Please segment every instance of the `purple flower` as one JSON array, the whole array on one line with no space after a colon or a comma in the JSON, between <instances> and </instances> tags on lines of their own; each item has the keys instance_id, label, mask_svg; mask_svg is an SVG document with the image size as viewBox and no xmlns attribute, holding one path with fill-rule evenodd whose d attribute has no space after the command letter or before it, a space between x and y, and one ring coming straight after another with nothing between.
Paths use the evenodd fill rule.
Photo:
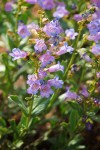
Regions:
<instances>
[{"instance_id":1,"label":"purple flower","mask_svg":"<svg viewBox=\"0 0 100 150\"><path fill-rule=\"evenodd\" d=\"M30 75L28 75L28 77L27 84L31 85L37 80L37 76L34 74Z\"/></svg>"},{"instance_id":2,"label":"purple flower","mask_svg":"<svg viewBox=\"0 0 100 150\"><path fill-rule=\"evenodd\" d=\"M95 41L97 43L100 39L100 19L94 19L94 20L90 22L87 26L89 30L90 34L88 37L88 40L93 41Z\"/></svg>"},{"instance_id":3,"label":"purple flower","mask_svg":"<svg viewBox=\"0 0 100 150\"><path fill-rule=\"evenodd\" d=\"M96 10L94 14L93 13L92 17L94 20L96 19L99 19L100 17L100 10Z\"/></svg>"},{"instance_id":4,"label":"purple flower","mask_svg":"<svg viewBox=\"0 0 100 150\"><path fill-rule=\"evenodd\" d=\"M5 11L7 12L11 12L13 9L12 5L14 4L11 2L7 2L5 5Z\"/></svg>"},{"instance_id":5,"label":"purple flower","mask_svg":"<svg viewBox=\"0 0 100 150\"><path fill-rule=\"evenodd\" d=\"M98 72L96 74L98 79L99 77L100 79L100 72Z\"/></svg>"},{"instance_id":6,"label":"purple flower","mask_svg":"<svg viewBox=\"0 0 100 150\"><path fill-rule=\"evenodd\" d=\"M17 2L17 0L12 0L12 2Z\"/></svg>"},{"instance_id":7,"label":"purple flower","mask_svg":"<svg viewBox=\"0 0 100 150\"><path fill-rule=\"evenodd\" d=\"M54 0L37 0L39 5L44 9L49 10L54 8L55 6Z\"/></svg>"},{"instance_id":8,"label":"purple flower","mask_svg":"<svg viewBox=\"0 0 100 150\"><path fill-rule=\"evenodd\" d=\"M43 31L49 36L53 36L54 37L58 35L63 32L63 30L61 26L60 25L59 21L56 19L52 21L44 26Z\"/></svg>"},{"instance_id":9,"label":"purple flower","mask_svg":"<svg viewBox=\"0 0 100 150\"><path fill-rule=\"evenodd\" d=\"M55 3L57 7L60 6L66 7L65 3L63 2L56 1Z\"/></svg>"},{"instance_id":10,"label":"purple flower","mask_svg":"<svg viewBox=\"0 0 100 150\"><path fill-rule=\"evenodd\" d=\"M100 100L96 98L94 98L93 101L96 106L100 106Z\"/></svg>"},{"instance_id":11,"label":"purple flower","mask_svg":"<svg viewBox=\"0 0 100 150\"><path fill-rule=\"evenodd\" d=\"M90 0L94 3L95 3L97 7L100 7L100 0Z\"/></svg>"},{"instance_id":12,"label":"purple flower","mask_svg":"<svg viewBox=\"0 0 100 150\"><path fill-rule=\"evenodd\" d=\"M90 56L87 55L87 53L83 53L85 54L81 55L82 58L88 62L92 62L92 58L91 60Z\"/></svg>"},{"instance_id":13,"label":"purple flower","mask_svg":"<svg viewBox=\"0 0 100 150\"><path fill-rule=\"evenodd\" d=\"M55 72L60 71L64 72L64 66L60 65L60 63L59 63L57 64L56 64L46 69L45 70L49 72Z\"/></svg>"},{"instance_id":14,"label":"purple flower","mask_svg":"<svg viewBox=\"0 0 100 150\"><path fill-rule=\"evenodd\" d=\"M88 36L88 40L93 41L95 41L97 44L100 39L100 32L98 32L98 33L94 35L90 35Z\"/></svg>"},{"instance_id":15,"label":"purple flower","mask_svg":"<svg viewBox=\"0 0 100 150\"><path fill-rule=\"evenodd\" d=\"M45 71L41 70L39 70L38 75L40 79L42 79L46 77L47 75L47 73Z\"/></svg>"},{"instance_id":16,"label":"purple flower","mask_svg":"<svg viewBox=\"0 0 100 150\"><path fill-rule=\"evenodd\" d=\"M48 64L49 64L55 60L56 59L52 56L51 55L50 51L47 51L46 53L41 56L40 56L39 60L41 61L42 65L42 67L44 67Z\"/></svg>"},{"instance_id":17,"label":"purple flower","mask_svg":"<svg viewBox=\"0 0 100 150\"><path fill-rule=\"evenodd\" d=\"M52 46L57 46L59 43L60 42L64 39L62 37L58 35L59 36L52 37L49 39L49 43L52 44L54 45Z\"/></svg>"},{"instance_id":18,"label":"purple flower","mask_svg":"<svg viewBox=\"0 0 100 150\"><path fill-rule=\"evenodd\" d=\"M59 80L59 77L55 77L54 79L51 79L46 82L51 86L53 86L58 89L58 88L62 88L63 82L62 80Z\"/></svg>"},{"instance_id":19,"label":"purple flower","mask_svg":"<svg viewBox=\"0 0 100 150\"><path fill-rule=\"evenodd\" d=\"M53 95L53 92L51 88L48 84L43 84L42 86L41 84L40 93L41 97L44 97L49 98L52 93Z\"/></svg>"},{"instance_id":20,"label":"purple flower","mask_svg":"<svg viewBox=\"0 0 100 150\"><path fill-rule=\"evenodd\" d=\"M89 92L88 92L86 87L82 87L82 89L80 93L85 97L89 97Z\"/></svg>"},{"instance_id":21,"label":"purple flower","mask_svg":"<svg viewBox=\"0 0 100 150\"><path fill-rule=\"evenodd\" d=\"M92 47L92 51L91 52L95 55L100 55L100 45L98 44L96 44L96 45Z\"/></svg>"},{"instance_id":22,"label":"purple flower","mask_svg":"<svg viewBox=\"0 0 100 150\"><path fill-rule=\"evenodd\" d=\"M30 32L28 30L27 26L23 24L19 24L18 27L18 33L22 38L26 38L24 37L30 36Z\"/></svg>"},{"instance_id":23,"label":"purple flower","mask_svg":"<svg viewBox=\"0 0 100 150\"><path fill-rule=\"evenodd\" d=\"M13 60L17 60L18 59L27 57L28 53L27 55L27 52L22 51L18 48L14 48L12 51L12 53L8 54L13 57Z\"/></svg>"},{"instance_id":24,"label":"purple flower","mask_svg":"<svg viewBox=\"0 0 100 150\"><path fill-rule=\"evenodd\" d=\"M42 51L47 49L47 47L45 43L44 44L44 39L39 39L41 40L37 39L36 42L35 46L34 47L34 48L36 52L42 52Z\"/></svg>"},{"instance_id":25,"label":"purple flower","mask_svg":"<svg viewBox=\"0 0 100 150\"><path fill-rule=\"evenodd\" d=\"M94 35L98 33L99 31L100 33L100 19L96 19L92 21L87 25L87 26L89 30L90 34L90 35Z\"/></svg>"},{"instance_id":26,"label":"purple flower","mask_svg":"<svg viewBox=\"0 0 100 150\"><path fill-rule=\"evenodd\" d=\"M67 42L63 45L65 46L60 47L60 49L57 53L56 51L56 55L61 55L67 53L67 52L72 53L74 49L70 46L69 47Z\"/></svg>"},{"instance_id":27,"label":"purple flower","mask_svg":"<svg viewBox=\"0 0 100 150\"><path fill-rule=\"evenodd\" d=\"M77 9L77 5L74 3L72 3L71 7L74 11L75 10Z\"/></svg>"},{"instance_id":28,"label":"purple flower","mask_svg":"<svg viewBox=\"0 0 100 150\"><path fill-rule=\"evenodd\" d=\"M26 0L26 2L32 4L36 4L37 2L37 0Z\"/></svg>"},{"instance_id":29,"label":"purple flower","mask_svg":"<svg viewBox=\"0 0 100 150\"><path fill-rule=\"evenodd\" d=\"M40 88L40 82L41 81L37 80L33 82L34 83L30 85L30 86L27 90L28 93L31 94L37 94L37 93Z\"/></svg>"},{"instance_id":30,"label":"purple flower","mask_svg":"<svg viewBox=\"0 0 100 150\"><path fill-rule=\"evenodd\" d=\"M65 6L58 6L56 10L53 14L54 17L61 18L65 16L69 15L69 11L67 10L66 10Z\"/></svg>"},{"instance_id":31,"label":"purple flower","mask_svg":"<svg viewBox=\"0 0 100 150\"><path fill-rule=\"evenodd\" d=\"M32 30L33 29L38 30L39 29L39 25L33 22L27 25L28 30Z\"/></svg>"},{"instance_id":32,"label":"purple flower","mask_svg":"<svg viewBox=\"0 0 100 150\"><path fill-rule=\"evenodd\" d=\"M66 94L66 98L73 99L78 99L80 97L76 94L78 93L72 92L71 92L69 88L66 93L64 94Z\"/></svg>"},{"instance_id":33,"label":"purple flower","mask_svg":"<svg viewBox=\"0 0 100 150\"><path fill-rule=\"evenodd\" d=\"M70 39L74 40L75 38L78 34L78 33L73 30L75 29L69 29L65 31L66 36Z\"/></svg>"},{"instance_id":34,"label":"purple flower","mask_svg":"<svg viewBox=\"0 0 100 150\"><path fill-rule=\"evenodd\" d=\"M80 14L75 14L74 16L74 20L77 21L81 21L82 19L82 15Z\"/></svg>"},{"instance_id":35,"label":"purple flower","mask_svg":"<svg viewBox=\"0 0 100 150\"><path fill-rule=\"evenodd\" d=\"M85 125L87 130L90 131L92 130L93 126L93 124L89 121L87 121Z\"/></svg>"}]
</instances>

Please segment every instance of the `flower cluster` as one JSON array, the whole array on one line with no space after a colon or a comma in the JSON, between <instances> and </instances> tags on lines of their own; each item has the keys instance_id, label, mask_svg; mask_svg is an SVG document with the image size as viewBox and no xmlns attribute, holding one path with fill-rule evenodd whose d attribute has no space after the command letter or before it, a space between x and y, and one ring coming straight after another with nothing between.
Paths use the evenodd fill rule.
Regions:
<instances>
[{"instance_id":1,"label":"flower cluster","mask_svg":"<svg viewBox=\"0 0 100 150\"><path fill-rule=\"evenodd\" d=\"M36 4L36 3L40 5L43 9L45 9L49 10L54 8L55 6L54 0L26 0L26 2L32 4Z\"/></svg>"},{"instance_id":2,"label":"flower cluster","mask_svg":"<svg viewBox=\"0 0 100 150\"><path fill-rule=\"evenodd\" d=\"M74 48L73 47L68 45L67 41L71 40L75 40L76 36L78 36L78 35L77 31L76 33L73 28L67 29L64 31L60 24L59 19L69 14L69 13L66 9L65 4L60 2L54 2L53 0L49 1L48 0L44 1L38 0L30 1L32 0L27 0L25 1L31 4L35 4L37 3L44 9L51 9L55 7L56 5L56 10L53 14L53 16L58 18L54 18L51 22L47 21L46 23L39 26L39 25L33 22L27 25L26 25L22 22L18 22L18 35L22 38L29 38L29 39L33 37L33 33L34 34L38 36L34 37L35 45L33 42L34 46L34 49L32 53L30 53L23 51L18 48L14 48L10 54L13 58L13 60L15 60L21 58L25 58L29 57L29 60L34 61L35 66L36 68L34 74L32 74L28 75L28 79L27 83L29 86L28 90L27 90L29 94L39 94L39 92L42 97L46 97L48 98L52 93L53 95L53 88L61 88L63 84L63 81L58 78L60 77L57 76L53 78L50 78L49 74L51 74L55 72L60 71L64 72L64 67L59 63L61 62L56 63L56 58L58 58L62 55L66 53L72 54L74 50ZM98 17L94 18L87 26L89 30L90 34L89 39L95 40L96 44L92 48L91 52L95 55L100 55L100 45L96 43L99 42L99 34L100 18ZM70 91L71 90L67 90L66 97L74 99L78 99L81 97L75 93ZM81 91L81 95L85 96L83 97L87 97L89 96L88 92L86 88L82 88ZM88 62L92 62L91 58L85 53L84 54L80 56ZM71 72L73 72L78 69L74 66L71 70ZM82 19L82 15L79 15L79 19L75 19L79 21Z\"/></svg>"},{"instance_id":3,"label":"flower cluster","mask_svg":"<svg viewBox=\"0 0 100 150\"><path fill-rule=\"evenodd\" d=\"M55 58L54 55L60 55L58 54L64 50L53 51L53 52L50 50L48 50L48 47L58 47L50 43L47 48L46 41L45 43L44 39L36 39L36 44L34 45L34 49L36 54L39 59L40 63L41 64L37 74L35 77L35 81L34 79L34 75L29 76L28 81L28 82L27 82L30 86L28 90L28 93L33 94L37 94L35 93L40 92L40 95L43 97L49 97L53 92L52 87L59 88L61 88L63 84L63 81L58 79L60 78L58 77L56 77L52 79L46 80L48 73L52 73L60 70L61 71L63 72L64 70L64 68L60 63L56 64L52 64L55 62ZM60 25L58 20L56 19L53 20L45 25L43 28L43 31L49 38L50 39L57 37L59 37L60 33L64 32L63 31ZM33 77L33 82L29 82L30 78L31 77ZM65 53L64 51L62 54ZM50 66L50 67L47 66L51 65Z\"/></svg>"},{"instance_id":4,"label":"flower cluster","mask_svg":"<svg viewBox=\"0 0 100 150\"><path fill-rule=\"evenodd\" d=\"M54 8L55 6L54 0L37 0L38 4L44 9L45 9L49 10Z\"/></svg>"},{"instance_id":5,"label":"flower cluster","mask_svg":"<svg viewBox=\"0 0 100 150\"><path fill-rule=\"evenodd\" d=\"M69 15L69 11L67 10L64 2L56 2L53 0L26 0L26 2L32 4L36 4L40 5L41 8L45 10L50 10L56 7L56 9L54 13L53 12L53 17L61 18L65 16L68 16Z\"/></svg>"},{"instance_id":6,"label":"flower cluster","mask_svg":"<svg viewBox=\"0 0 100 150\"><path fill-rule=\"evenodd\" d=\"M95 55L97 56L100 55L100 47L99 43L100 39L100 14L99 16L100 12L99 7L100 7L100 1L98 0L93 0L91 1L95 3L93 4L97 4L96 5L98 8L97 8L95 13L92 18L94 18L92 20L87 26L89 30L90 34L88 38L90 41L94 41L96 44L92 47L92 51L91 52Z\"/></svg>"},{"instance_id":7,"label":"flower cluster","mask_svg":"<svg viewBox=\"0 0 100 150\"><path fill-rule=\"evenodd\" d=\"M90 34L88 38L90 41L94 41L94 44L93 44L91 52L95 55L94 56L98 57L99 55L100 57L100 43L99 45L100 39L100 7L99 9L100 5L100 1L98 0L92 0L93 3L97 6L95 10L95 12L92 16L92 20L87 26L89 30ZM98 68L97 71L98 72L99 72Z\"/></svg>"},{"instance_id":8,"label":"flower cluster","mask_svg":"<svg viewBox=\"0 0 100 150\"><path fill-rule=\"evenodd\" d=\"M61 65L59 61L57 64L56 58L57 59L62 55L67 53L72 54L74 50L73 46L69 46L70 42L74 43L73 40L75 40L78 35L78 33L72 28L64 30L61 26L59 20L61 18L65 16L69 15L69 13L66 9L65 3L61 2L56 2L53 0L49 1L47 0L41 1L43 0L27 0L25 1L31 4L39 4L44 10L47 9L51 9L56 8L56 9L53 13L54 19L50 21L46 20L48 21L46 23L42 22L42 26L37 24L33 22L27 25L26 25L22 22L18 22L18 29L17 33L21 38L25 38L29 39L33 38L35 42L31 43L34 44L34 49L32 53L31 52L29 53L19 49L20 48L14 48L10 54L13 58L13 60L15 60L21 58L29 58L29 60L34 61L35 66L36 68L33 74L28 75L28 78L27 83L29 86L28 90L27 90L29 94L39 94L43 97L47 97L48 98L53 92L54 88L61 88L63 84L63 80L60 80L58 76L54 77L53 73L57 72L58 71L64 72L64 66ZM100 35L100 18L98 14L100 13L99 6L99 1L94 1L91 2L94 2L98 8L96 10L95 14L92 15L92 19L90 23L87 24L87 28L89 29L90 34L88 38L88 39L93 41L97 44L93 44L91 52L96 56L100 55L100 43L99 45L100 38L99 33ZM69 89L67 89L66 96L66 98L78 100L82 97L89 97L89 95L88 91L86 87L78 87L82 89L80 91L78 88L78 94L74 92L73 92ZM86 62L93 63L93 61L87 53L86 52L82 54L80 54L82 59L86 60ZM74 15L74 20L79 21L83 21L87 19L82 15L84 14L78 14ZM78 71L76 70L80 70L78 66L74 64L69 72L73 73ZM99 69L97 73L97 78L99 78L99 71L100 73ZM86 12L89 16L90 10ZM33 34L37 35L35 36L37 37L33 37ZM46 18L41 18L44 19Z\"/></svg>"},{"instance_id":9,"label":"flower cluster","mask_svg":"<svg viewBox=\"0 0 100 150\"><path fill-rule=\"evenodd\" d=\"M78 95L77 93L70 90L70 87L67 87L66 90L68 90L64 93L66 94L64 94L66 99L72 99L77 101L78 102L82 102L82 97L88 98L90 94L89 93L86 87L82 85L81 84L81 88Z\"/></svg>"},{"instance_id":10,"label":"flower cluster","mask_svg":"<svg viewBox=\"0 0 100 150\"><path fill-rule=\"evenodd\" d=\"M32 74L28 75L28 78L27 83L29 86L28 90L26 91L30 94L36 94L40 93L41 97L45 97L48 98L52 93L53 95L53 88L55 88L57 89L62 87L63 83L63 81L58 78L60 77L57 76L53 78L49 78L48 74L60 71L64 72L64 67L59 63L61 62L56 63L56 58L60 57L59 56L64 54L68 52L68 53L72 53L74 49L70 46L68 46L68 44L61 35L63 31L63 35L64 33L64 32L62 28L58 19L56 17L55 19L50 22L49 22L42 27L40 32L39 26L33 22L27 25L20 23L18 25L18 35L22 38L30 37L32 34L33 29L38 35L39 33L41 38L35 38L34 51L31 55L31 52L30 54L26 52L21 50L18 48L14 48L10 54L13 58L13 60L15 60L21 58L27 58L27 56L33 60L36 65L36 71ZM78 34L78 33L75 32L74 29L67 29L65 32L65 36L71 40L72 39L73 41ZM46 39L45 40L43 35L45 35Z\"/></svg>"}]
</instances>

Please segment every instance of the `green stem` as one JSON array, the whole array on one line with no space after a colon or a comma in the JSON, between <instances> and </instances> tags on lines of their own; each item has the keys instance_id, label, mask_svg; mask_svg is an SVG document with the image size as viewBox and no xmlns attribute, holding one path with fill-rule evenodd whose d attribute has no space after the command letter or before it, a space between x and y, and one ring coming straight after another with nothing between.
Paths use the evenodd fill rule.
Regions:
<instances>
[{"instance_id":1,"label":"green stem","mask_svg":"<svg viewBox=\"0 0 100 150\"><path fill-rule=\"evenodd\" d=\"M31 118L32 111L33 105L33 99L31 99L29 103L29 112L26 125L26 129L28 130L29 129L29 125Z\"/></svg>"},{"instance_id":2,"label":"green stem","mask_svg":"<svg viewBox=\"0 0 100 150\"><path fill-rule=\"evenodd\" d=\"M76 92L78 91L81 83L83 79L85 71L85 63L84 63L81 74L78 84L78 86Z\"/></svg>"},{"instance_id":3,"label":"green stem","mask_svg":"<svg viewBox=\"0 0 100 150\"><path fill-rule=\"evenodd\" d=\"M81 36L82 27L79 31L79 33L76 41L74 45L75 45L75 49L73 53L67 68L66 68L63 78L64 81L67 77L67 74L71 66L72 65L75 58L75 54L77 49L79 38L80 40L80 34Z\"/></svg>"},{"instance_id":4,"label":"green stem","mask_svg":"<svg viewBox=\"0 0 100 150\"><path fill-rule=\"evenodd\" d=\"M52 97L48 106L48 109L49 111L52 106L54 102L58 96L59 95L60 89L58 89L52 96Z\"/></svg>"},{"instance_id":5,"label":"green stem","mask_svg":"<svg viewBox=\"0 0 100 150\"><path fill-rule=\"evenodd\" d=\"M18 36L17 32L18 24L19 15L21 11L21 2L22 1L18 0L17 4L18 6L16 15L15 28L15 40L17 44L17 47L19 45Z\"/></svg>"},{"instance_id":6,"label":"green stem","mask_svg":"<svg viewBox=\"0 0 100 150\"><path fill-rule=\"evenodd\" d=\"M63 78L64 81L67 77L67 74L75 58L75 52L73 52L73 54L71 58L67 68L66 68Z\"/></svg>"}]
</instances>

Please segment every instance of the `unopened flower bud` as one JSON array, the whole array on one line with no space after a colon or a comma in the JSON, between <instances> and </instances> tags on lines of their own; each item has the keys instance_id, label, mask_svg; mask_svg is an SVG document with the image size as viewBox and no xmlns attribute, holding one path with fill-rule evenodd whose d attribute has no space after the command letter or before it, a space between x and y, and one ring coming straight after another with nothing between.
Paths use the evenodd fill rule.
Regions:
<instances>
[{"instance_id":1,"label":"unopened flower bud","mask_svg":"<svg viewBox=\"0 0 100 150\"><path fill-rule=\"evenodd\" d=\"M21 8L22 12L26 12L28 8L27 6L22 6Z\"/></svg>"},{"instance_id":2,"label":"unopened flower bud","mask_svg":"<svg viewBox=\"0 0 100 150\"><path fill-rule=\"evenodd\" d=\"M36 30L35 29L31 29L32 37L34 38L38 38L38 34Z\"/></svg>"},{"instance_id":3,"label":"unopened flower bud","mask_svg":"<svg viewBox=\"0 0 100 150\"><path fill-rule=\"evenodd\" d=\"M46 13L42 10L38 10L38 14L42 15L42 14Z\"/></svg>"},{"instance_id":4,"label":"unopened flower bud","mask_svg":"<svg viewBox=\"0 0 100 150\"><path fill-rule=\"evenodd\" d=\"M29 44L35 44L36 43L35 39L29 39L28 43L29 41Z\"/></svg>"},{"instance_id":5,"label":"unopened flower bud","mask_svg":"<svg viewBox=\"0 0 100 150\"><path fill-rule=\"evenodd\" d=\"M49 19L47 18L43 18L42 21L42 23L47 24L49 21Z\"/></svg>"},{"instance_id":6,"label":"unopened flower bud","mask_svg":"<svg viewBox=\"0 0 100 150\"><path fill-rule=\"evenodd\" d=\"M14 37L14 32L10 31L9 29L7 32L8 35L12 37L13 35Z\"/></svg>"},{"instance_id":7,"label":"unopened flower bud","mask_svg":"<svg viewBox=\"0 0 100 150\"><path fill-rule=\"evenodd\" d=\"M79 67L75 64L73 64L71 69L72 73L73 71L74 73L79 71Z\"/></svg>"},{"instance_id":8,"label":"unopened flower bud","mask_svg":"<svg viewBox=\"0 0 100 150\"><path fill-rule=\"evenodd\" d=\"M93 126L93 125L92 121L87 121L85 125L87 130L90 131L92 130Z\"/></svg>"}]
</instances>

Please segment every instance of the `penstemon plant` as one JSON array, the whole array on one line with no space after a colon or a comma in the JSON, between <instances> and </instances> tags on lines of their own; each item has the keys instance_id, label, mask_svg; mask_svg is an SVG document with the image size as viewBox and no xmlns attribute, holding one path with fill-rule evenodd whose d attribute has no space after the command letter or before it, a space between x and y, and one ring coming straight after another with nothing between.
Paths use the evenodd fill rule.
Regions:
<instances>
[{"instance_id":1,"label":"penstemon plant","mask_svg":"<svg viewBox=\"0 0 100 150\"><path fill-rule=\"evenodd\" d=\"M0 56L1 60L0 65L1 78L0 87L0 99L1 103L0 112L1 115L0 120L0 137L1 149L9 149L38 150L42 149L51 150L74 150L91 148L91 146L87 146L85 142L82 142L86 137L84 133L89 134L93 129L96 123L100 122L100 81L100 35L100 1L98 0L72 0L68 1L60 0L16 0L6 1L7 0L0 2L1 6L0 7L2 14L0 18L1 25L0 34L0 52L1 52Z\"/></svg>"}]
</instances>

